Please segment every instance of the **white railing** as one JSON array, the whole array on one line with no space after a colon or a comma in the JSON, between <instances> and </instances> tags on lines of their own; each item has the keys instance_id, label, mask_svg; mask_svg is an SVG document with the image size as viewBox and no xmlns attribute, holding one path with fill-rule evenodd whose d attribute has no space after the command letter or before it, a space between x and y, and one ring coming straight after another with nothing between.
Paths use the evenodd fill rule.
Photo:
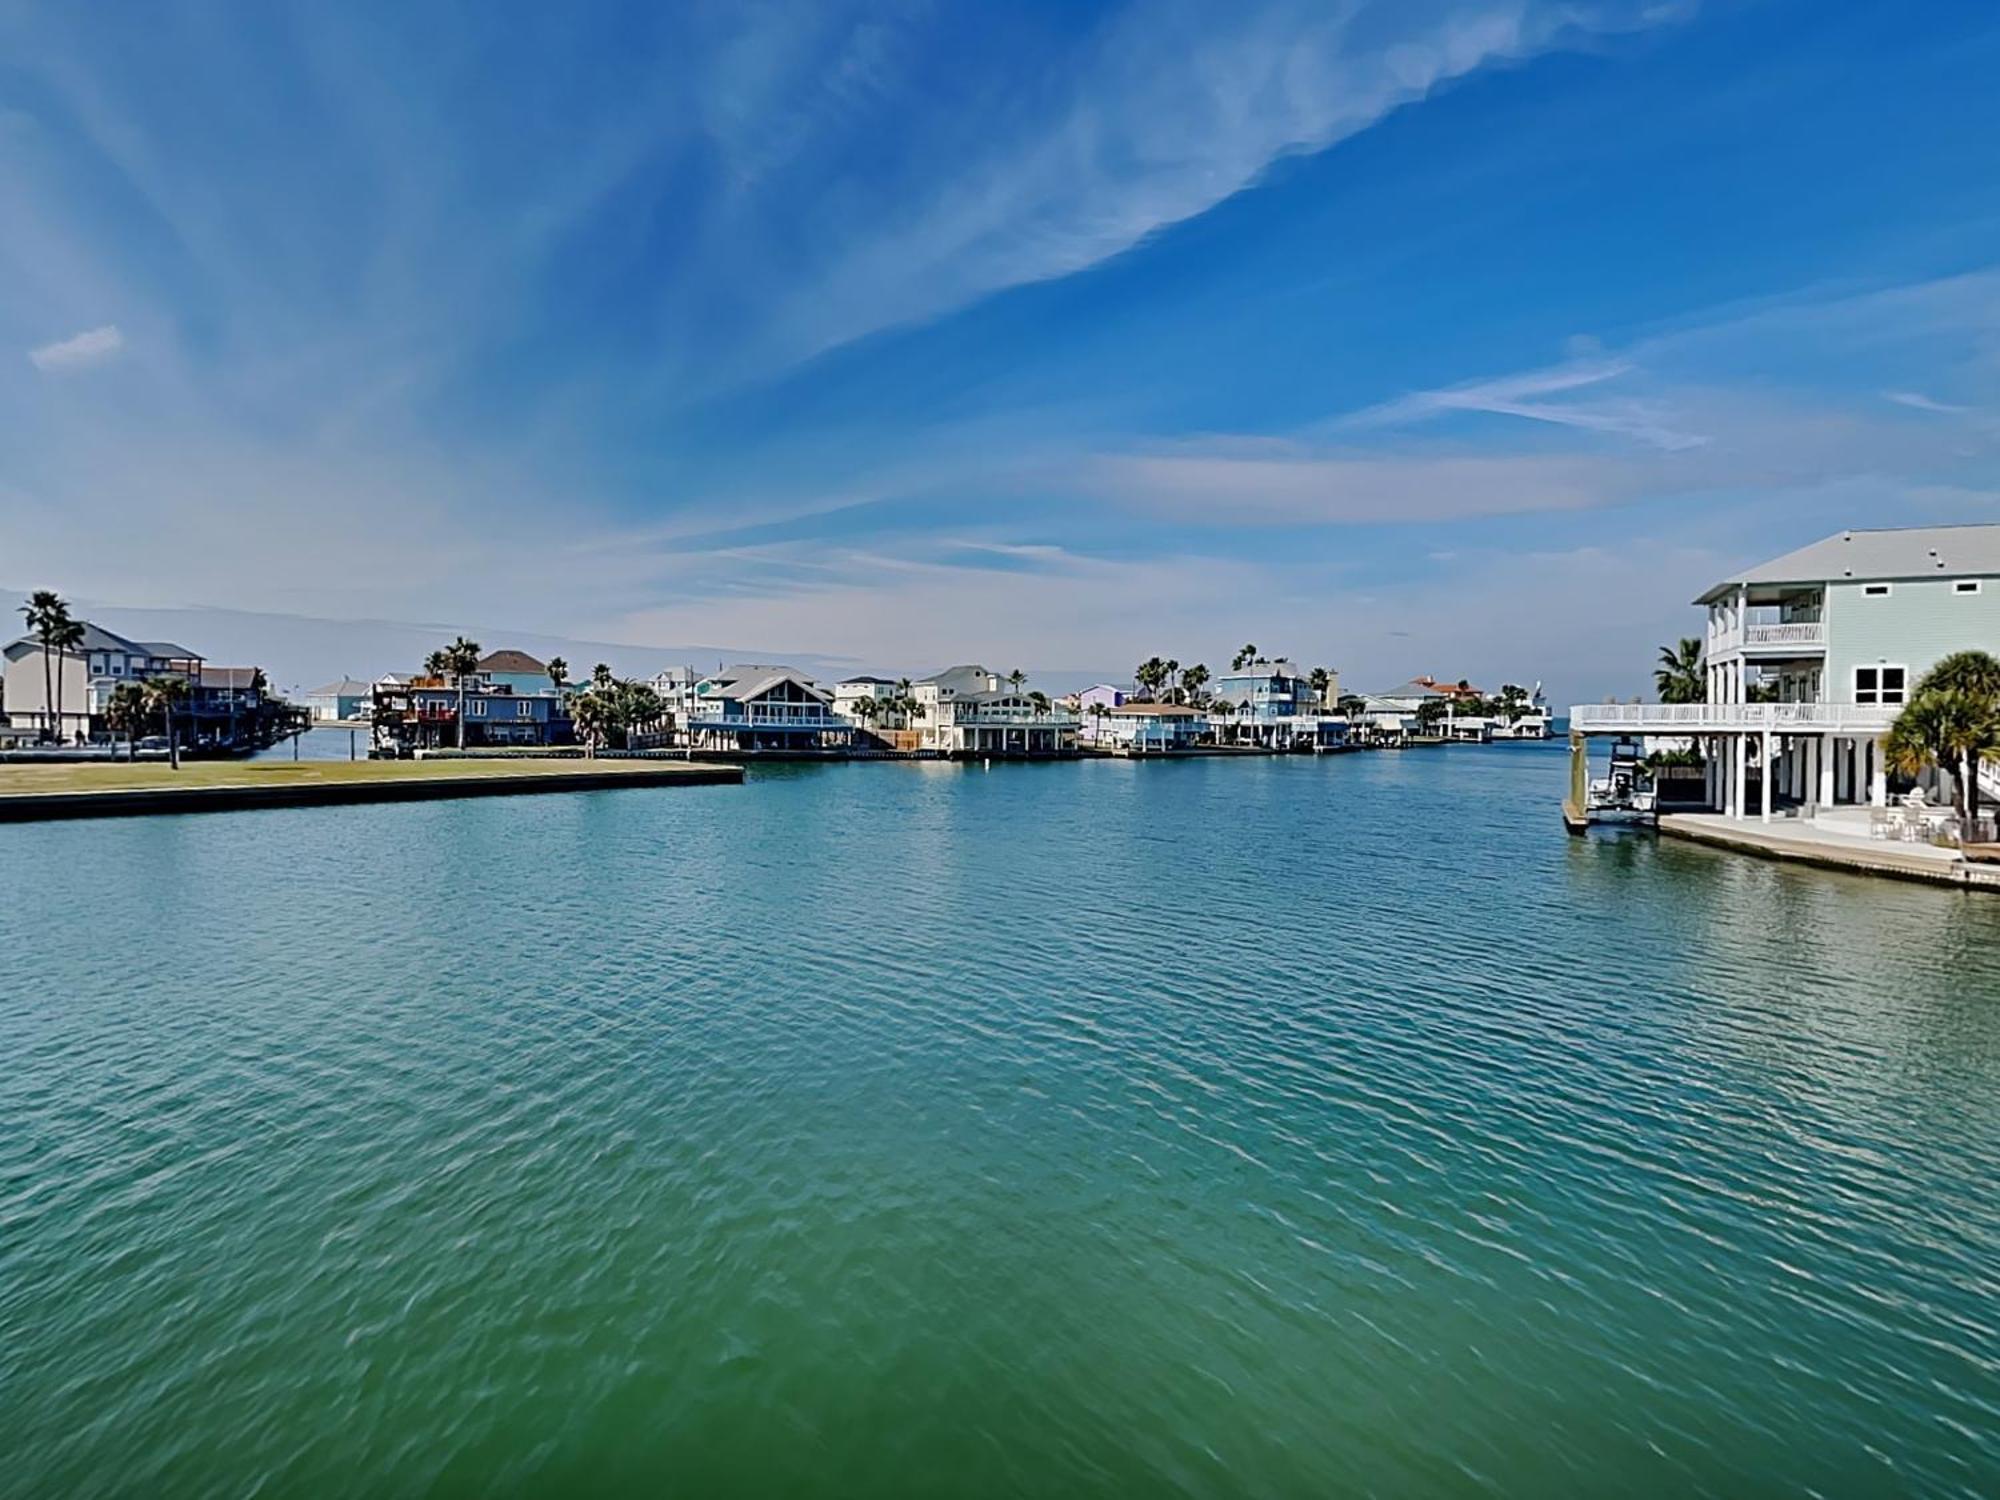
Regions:
<instances>
[{"instance_id":1,"label":"white railing","mask_svg":"<svg viewBox=\"0 0 2000 1500\"><path fill-rule=\"evenodd\" d=\"M1570 728L1584 733L1616 731L1661 734L1690 734L1715 731L1757 731L1788 732L1804 730L1876 734L1888 729L1900 711L1900 707L1827 703L1748 703L1740 704L1626 704L1580 705L1570 708Z\"/></svg>"},{"instance_id":2,"label":"white railing","mask_svg":"<svg viewBox=\"0 0 2000 1500\"><path fill-rule=\"evenodd\" d=\"M1788 622L1780 623L1747 625L1743 633L1743 644L1750 647L1773 646L1824 646L1826 638L1824 625L1820 623Z\"/></svg>"}]
</instances>

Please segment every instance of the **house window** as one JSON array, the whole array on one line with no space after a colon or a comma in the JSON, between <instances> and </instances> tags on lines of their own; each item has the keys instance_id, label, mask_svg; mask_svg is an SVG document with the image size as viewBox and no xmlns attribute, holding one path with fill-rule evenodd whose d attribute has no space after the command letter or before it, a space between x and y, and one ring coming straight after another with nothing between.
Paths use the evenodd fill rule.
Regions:
<instances>
[{"instance_id":1,"label":"house window","mask_svg":"<svg viewBox=\"0 0 2000 1500\"><path fill-rule=\"evenodd\" d=\"M529 701L521 701L516 704L517 718L524 719L532 719L534 715L534 704Z\"/></svg>"},{"instance_id":2,"label":"house window","mask_svg":"<svg viewBox=\"0 0 2000 1500\"><path fill-rule=\"evenodd\" d=\"M1863 594L1867 597L1885 597L1890 595L1893 587L1887 583L1873 583L1864 585Z\"/></svg>"},{"instance_id":3,"label":"house window","mask_svg":"<svg viewBox=\"0 0 2000 1500\"><path fill-rule=\"evenodd\" d=\"M1981 592L1981 580L1975 579L1954 580L1953 593L1963 595L1977 594Z\"/></svg>"},{"instance_id":4,"label":"house window","mask_svg":"<svg viewBox=\"0 0 2000 1500\"><path fill-rule=\"evenodd\" d=\"M468 717L486 717L486 704L483 700L475 699L468 704Z\"/></svg>"},{"instance_id":5,"label":"house window","mask_svg":"<svg viewBox=\"0 0 2000 1500\"><path fill-rule=\"evenodd\" d=\"M1899 666L1880 665L1856 667L1854 674L1854 702L1858 705L1878 705L1891 706L1904 704L1906 696L1906 668Z\"/></svg>"}]
</instances>

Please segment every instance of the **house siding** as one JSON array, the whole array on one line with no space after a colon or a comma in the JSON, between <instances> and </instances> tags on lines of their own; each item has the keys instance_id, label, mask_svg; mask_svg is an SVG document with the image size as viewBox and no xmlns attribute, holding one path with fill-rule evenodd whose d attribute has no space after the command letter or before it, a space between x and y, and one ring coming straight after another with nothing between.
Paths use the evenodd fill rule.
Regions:
<instances>
[{"instance_id":1,"label":"house siding","mask_svg":"<svg viewBox=\"0 0 2000 1500\"><path fill-rule=\"evenodd\" d=\"M1910 688L1941 657L1960 650L1979 649L2000 655L2000 578L1982 577L1978 594L1955 594L1953 577L1892 580L1888 597L1867 597L1863 580L1829 582L1825 590L1827 674L1823 690L1827 702L1853 703L1855 667L1884 664L1906 666Z\"/></svg>"}]
</instances>

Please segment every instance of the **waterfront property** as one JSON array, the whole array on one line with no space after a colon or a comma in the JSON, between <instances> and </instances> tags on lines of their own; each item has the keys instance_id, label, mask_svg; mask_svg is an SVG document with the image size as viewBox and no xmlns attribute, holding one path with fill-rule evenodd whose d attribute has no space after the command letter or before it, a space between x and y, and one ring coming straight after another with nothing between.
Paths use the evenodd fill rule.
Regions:
<instances>
[{"instance_id":1,"label":"waterfront property","mask_svg":"<svg viewBox=\"0 0 2000 1500\"><path fill-rule=\"evenodd\" d=\"M504 662L501 682L483 668L460 675L448 672L384 676L371 689L374 746L377 752L394 756L446 748L486 749L567 746L577 742L566 698L556 691L544 668L538 677L512 662L535 663L523 653L508 652L482 658ZM533 685L525 690L515 687L517 681Z\"/></svg>"},{"instance_id":2,"label":"waterfront property","mask_svg":"<svg viewBox=\"0 0 2000 1500\"><path fill-rule=\"evenodd\" d=\"M4 691L0 693L12 729L61 746L99 746L110 751L119 735L113 724L112 702L120 687L163 679L180 684L179 696L154 716L154 731L172 737L193 754L236 754L267 747L299 727L301 712L270 693L261 668L212 666L199 654L171 641L136 642L91 622L78 621L73 642L47 646L35 635L18 638L4 649Z\"/></svg>"},{"instance_id":3,"label":"waterfront property","mask_svg":"<svg viewBox=\"0 0 2000 1500\"><path fill-rule=\"evenodd\" d=\"M1311 678L1286 659L1270 660L1258 657L1219 676L1211 702L1225 710L1216 717L1218 735L1230 742L1276 750L1340 748L1347 743L1351 725L1345 717L1327 711L1323 693L1313 685ZM1337 692L1337 680L1329 674L1330 691Z\"/></svg>"},{"instance_id":4,"label":"waterfront property","mask_svg":"<svg viewBox=\"0 0 2000 1500\"><path fill-rule=\"evenodd\" d=\"M1675 736L1699 747L1706 766L1706 805L1733 820L1788 817L1842 824L1842 809L1887 810L1892 795L1920 787L1941 801L1951 795L1950 773L1934 770L1915 784L1892 777L1881 743L1921 675L1940 658L1961 649L2000 651L2000 525L1845 531L1720 580L1694 601L1707 610L1702 670L1707 702L1675 704L1579 705L1571 710L1572 737L1579 750L1590 736ZM1843 825L1867 828L1873 820L1847 818Z\"/></svg>"},{"instance_id":5,"label":"waterfront property","mask_svg":"<svg viewBox=\"0 0 2000 1500\"><path fill-rule=\"evenodd\" d=\"M305 695L305 704L316 720L350 722L363 717L372 712L374 684L344 677L313 690Z\"/></svg>"},{"instance_id":6,"label":"waterfront property","mask_svg":"<svg viewBox=\"0 0 2000 1500\"><path fill-rule=\"evenodd\" d=\"M1084 720L1092 736L1088 743L1096 749L1136 755L1182 752L1193 748L1209 737L1210 727L1205 711L1186 704L1127 701Z\"/></svg>"},{"instance_id":7,"label":"waterfront property","mask_svg":"<svg viewBox=\"0 0 2000 1500\"><path fill-rule=\"evenodd\" d=\"M479 660L476 670L489 688L525 696L549 693L554 687L548 664L525 652L516 649L504 648L487 654Z\"/></svg>"},{"instance_id":8,"label":"waterfront property","mask_svg":"<svg viewBox=\"0 0 2000 1500\"><path fill-rule=\"evenodd\" d=\"M779 752L833 754L848 750L854 742L855 723L834 712L832 695L817 686L809 676L789 666L739 663L705 676L665 674L684 744L696 750L726 753L764 753Z\"/></svg>"},{"instance_id":9,"label":"waterfront property","mask_svg":"<svg viewBox=\"0 0 2000 1500\"><path fill-rule=\"evenodd\" d=\"M1028 690L1022 677L999 675L978 664L954 666L913 684L914 696L924 711L917 728L923 748L947 756L1041 757L1076 753L1079 725L1076 715L1055 705L1045 695Z\"/></svg>"}]
</instances>

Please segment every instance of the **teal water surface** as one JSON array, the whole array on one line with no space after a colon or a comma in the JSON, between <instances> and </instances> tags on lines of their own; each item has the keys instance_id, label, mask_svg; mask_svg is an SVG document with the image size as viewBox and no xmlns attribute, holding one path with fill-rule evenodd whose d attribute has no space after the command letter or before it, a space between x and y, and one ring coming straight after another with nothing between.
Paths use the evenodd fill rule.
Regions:
<instances>
[{"instance_id":1,"label":"teal water surface","mask_svg":"<svg viewBox=\"0 0 2000 1500\"><path fill-rule=\"evenodd\" d=\"M0 829L0 1491L24 1495L740 1494L745 1495L1994 1495L2000 1480L2000 900L1766 864L1641 836L1565 839L1561 747L1513 746L1274 761L971 767L867 765L758 770L745 786L111 821Z\"/></svg>"}]
</instances>

